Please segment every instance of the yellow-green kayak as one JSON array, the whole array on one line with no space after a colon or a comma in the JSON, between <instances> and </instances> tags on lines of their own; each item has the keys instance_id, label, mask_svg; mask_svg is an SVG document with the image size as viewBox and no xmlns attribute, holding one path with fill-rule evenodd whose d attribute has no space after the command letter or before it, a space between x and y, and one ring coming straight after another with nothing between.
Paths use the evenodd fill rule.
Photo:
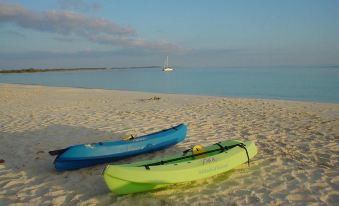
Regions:
<instances>
[{"instance_id":1,"label":"yellow-green kayak","mask_svg":"<svg viewBox=\"0 0 339 206\"><path fill-rule=\"evenodd\" d=\"M182 154L177 155L155 160L150 160L122 165L107 165L103 172L103 176L109 190L117 194L125 194L141 192L157 189L173 184L184 182L192 181L209 177L228 171L240 165L249 161L252 157L256 155L257 151L254 141L241 142L236 140L228 140L208 146L204 148L198 147L194 147L193 149L184 151Z\"/></svg>"}]
</instances>

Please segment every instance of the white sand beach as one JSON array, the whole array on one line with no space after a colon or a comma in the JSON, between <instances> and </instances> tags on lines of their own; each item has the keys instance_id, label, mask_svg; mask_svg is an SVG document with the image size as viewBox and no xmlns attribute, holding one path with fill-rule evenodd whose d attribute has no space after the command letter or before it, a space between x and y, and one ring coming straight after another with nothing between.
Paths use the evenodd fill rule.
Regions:
<instances>
[{"instance_id":1,"label":"white sand beach","mask_svg":"<svg viewBox=\"0 0 339 206\"><path fill-rule=\"evenodd\" d=\"M292 101L217 97L120 91L93 89L68 88L7 84L0 84L0 159L5 160L0 165L0 205L338 205L339 198L339 104L330 104ZM174 154L197 144L208 145L225 139L256 140L258 154L252 159L250 167L245 164L229 172L211 178L189 183L176 185L160 190L144 193L120 196L110 193L101 176L104 165L72 171L56 172L53 165L54 158L48 154L48 150L59 149L74 144L113 140L117 140L128 134L143 135L173 126L179 123L185 123L188 127L188 134L185 141L167 149L122 160L115 163L123 163L142 160ZM160 97L159 100L150 99L155 96Z\"/></svg>"}]
</instances>

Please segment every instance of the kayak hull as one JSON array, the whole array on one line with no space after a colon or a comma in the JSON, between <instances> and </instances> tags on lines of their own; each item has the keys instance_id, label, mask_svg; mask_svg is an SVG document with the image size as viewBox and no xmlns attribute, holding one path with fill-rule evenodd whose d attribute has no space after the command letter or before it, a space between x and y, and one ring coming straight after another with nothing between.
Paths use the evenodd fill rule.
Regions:
<instances>
[{"instance_id":1,"label":"kayak hull","mask_svg":"<svg viewBox=\"0 0 339 206\"><path fill-rule=\"evenodd\" d=\"M66 148L64 152L58 155L54 162L55 168L60 171L65 170L72 170L110 162L136 155L151 152L172 146L182 141L186 137L187 128L183 123L174 127L154 133L143 136L138 137L134 139L123 141L101 142L89 144L83 144L71 146Z\"/></svg>"},{"instance_id":2,"label":"kayak hull","mask_svg":"<svg viewBox=\"0 0 339 206\"><path fill-rule=\"evenodd\" d=\"M103 178L110 191L111 191L117 194L125 194L143 192L160 188L173 184L192 181L210 177L230 170L246 162L257 154L257 149L253 141L248 141L243 143L248 153L248 158L245 149L237 146L228 150L215 152L207 155L203 155L173 162L166 164L146 167L145 165L151 165L162 160L165 161L178 158L183 157L183 154L178 155L157 160L152 160L122 165L108 165L103 172ZM241 143L240 141L234 140L230 140L219 143L223 146L228 146ZM206 148L207 151L218 149L219 145L212 145Z\"/></svg>"}]
</instances>

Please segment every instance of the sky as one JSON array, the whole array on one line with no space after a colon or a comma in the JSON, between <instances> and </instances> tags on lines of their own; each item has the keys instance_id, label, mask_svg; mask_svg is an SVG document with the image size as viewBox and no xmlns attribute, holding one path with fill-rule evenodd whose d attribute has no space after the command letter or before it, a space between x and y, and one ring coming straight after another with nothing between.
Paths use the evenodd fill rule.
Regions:
<instances>
[{"instance_id":1,"label":"sky","mask_svg":"<svg viewBox=\"0 0 339 206\"><path fill-rule=\"evenodd\" d=\"M25 68L119 67L140 66L161 66L168 55L171 65L177 67L225 67L242 66L249 67L253 66L318 65L339 65L339 0L225 0L144 0L140 1L130 0L5 0L0 0L0 69Z\"/></svg>"}]
</instances>

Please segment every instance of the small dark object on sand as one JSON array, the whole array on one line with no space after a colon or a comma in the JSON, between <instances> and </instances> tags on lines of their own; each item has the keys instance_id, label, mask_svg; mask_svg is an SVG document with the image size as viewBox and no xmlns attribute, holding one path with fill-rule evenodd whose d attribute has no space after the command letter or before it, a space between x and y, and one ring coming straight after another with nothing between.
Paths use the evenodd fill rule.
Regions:
<instances>
[{"instance_id":1,"label":"small dark object on sand","mask_svg":"<svg viewBox=\"0 0 339 206\"><path fill-rule=\"evenodd\" d=\"M160 100L162 98L155 96L148 99L149 100Z\"/></svg>"},{"instance_id":2,"label":"small dark object on sand","mask_svg":"<svg viewBox=\"0 0 339 206\"><path fill-rule=\"evenodd\" d=\"M3 163L5 163L5 160L4 159L0 159L0 164Z\"/></svg>"},{"instance_id":3,"label":"small dark object on sand","mask_svg":"<svg viewBox=\"0 0 339 206\"><path fill-rule=\"evenodd\" d=\"M153 97L146 99L139 99L142 101L149 101L156 100L160 100L161 98L157 96L153 96Z\"/></svg>"}]
</instances>

